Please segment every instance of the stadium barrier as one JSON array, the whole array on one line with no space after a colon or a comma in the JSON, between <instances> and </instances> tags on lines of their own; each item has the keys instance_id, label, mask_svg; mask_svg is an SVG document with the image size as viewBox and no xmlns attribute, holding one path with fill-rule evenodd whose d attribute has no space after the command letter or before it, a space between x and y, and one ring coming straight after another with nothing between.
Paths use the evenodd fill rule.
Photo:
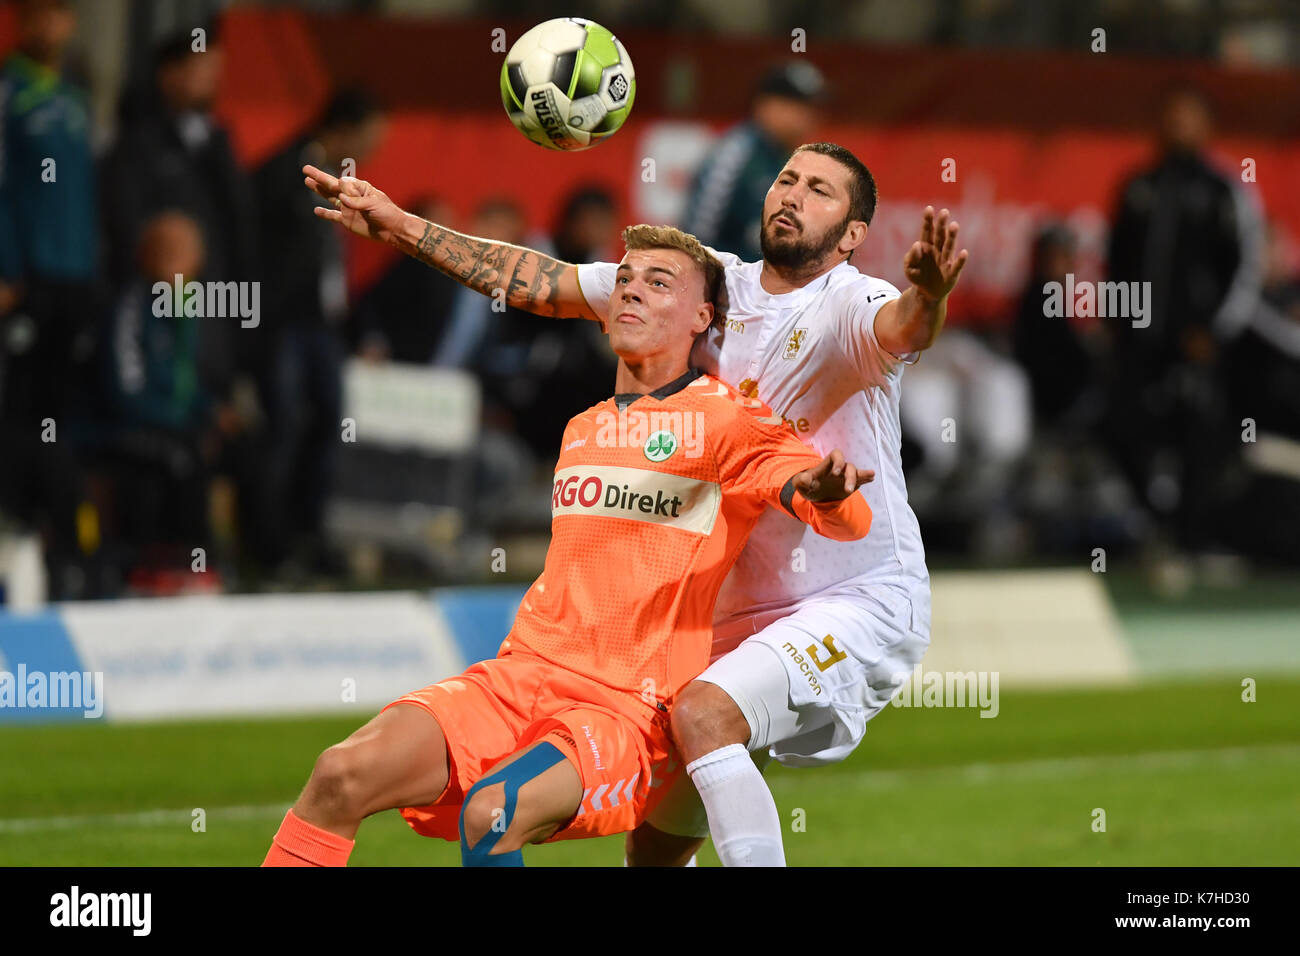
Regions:
<instances>
[{"instance_id":1,"label":"stadium barrier","mask_svg":"<svg viewBox=\"0 0 1300 956\"><path fill-rule=\"evenodd\" d=\"M457 674L471 663L494 655L510 626L525 589L517 585L412 592L246 596L196 596L66 604L35 613L0 613L0 722L98 719L129 721L344 712L367 716L406 691ZM1099 580L1087 571L952 572L935 576L932 645L919 668L924 672L998 674L1001 688L1116 684L1137 679L1134 658Z\"/></svg>"}]
</instances>

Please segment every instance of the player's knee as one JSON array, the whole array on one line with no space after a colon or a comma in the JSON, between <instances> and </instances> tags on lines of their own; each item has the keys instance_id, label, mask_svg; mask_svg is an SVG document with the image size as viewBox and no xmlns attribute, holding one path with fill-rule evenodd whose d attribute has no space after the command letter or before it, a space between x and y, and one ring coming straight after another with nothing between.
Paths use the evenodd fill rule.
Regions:
<instances>
[{"instance_id":1,"label":"player's knee","mask_svg":"<svg viewBox=\"0 0 1300 956\"><path fill-rule=\"evenodd\" d=\"M670 717L672 736L683 758L688 762L719 748L734 744L747 745L751 734L749 724L740 708L720 686L703 681L692 681L674 703Z\"/></svg>"},{"instance_id":2,"label":"player's knee","mask_svg":"<svg viewBox=\"0 0 1300 956\"><path fill-rule=\"evenodd\" d=\"M504 786L491 786L471 792L463 807L460 824L462 837L469 846L474 846L488 834L495 833L504 835L509 826L504 805Z\"/></svg>"},{"instance_id":3,"label":"player's knee","mask_svg":"<svg viewBox=\"0 0 1300 956\"><path fill-rule=\"evenodd\" d=\"M364 815L363 802L363 758L356 747L349 747L343 744L337 744L322 752L316 762L304 796L320 810L338 818L357 819Z\"/></svg>"}]
</instances>

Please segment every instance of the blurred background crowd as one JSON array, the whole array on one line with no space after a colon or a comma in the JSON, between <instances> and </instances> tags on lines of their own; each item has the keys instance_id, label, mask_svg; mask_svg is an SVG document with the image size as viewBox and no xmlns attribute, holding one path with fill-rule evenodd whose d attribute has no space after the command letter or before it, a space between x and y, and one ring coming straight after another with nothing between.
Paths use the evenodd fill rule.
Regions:
<instances>
[{"instance_id":1,"label":"blurred background crowd","mask_svg":"<svg viewBox=\"0 0 1300 956\"><path fill-rule=\"evenodd\" d=\"M882 211L857 265L902 287L901 255L926 203L951 206L973 259L939 342L903 379L904 462L932 564L1090 562L1098 549L1139 560L1170 590L1262 563L1300 564L1300 288L1291 222L1256 185L1254 155L1292 156L1294 125L1261 122L1263 150L1219 149L1218 125L1244 96L1217 85L1226 70L1294 95L1300 13L1294 3L1030 3L1020 2L629 4L606 0L585 11L622 36L638 69L638 108L614 141L580 156L547 156L516 134L492 98L503 51L488 46L498 17L511 41L531 23L573 12L551 1L249 4L27 0L6 5L0 29L0 439L0 578L12 582L20 554L36 554L49 599L293 587L429 583L529 576L546 545L550 473L565 420L611 393L615 361L594 323L550 321L494 305L423 265L362 246L317 220L299 169L307 162L336 171L346 162L417 215L474 235L528 245L570 262L618 259L620 228L643 217L675 222L713 246L755 260L761 201L791 149L811 139L841 139L878 173ZM962 69L999 59L995 46L1023 47L1068 90L1070 57L1096 56L1094 24L1123 56L1111 82L1123 89L1136 55L1152 58L1163 84L1118 134L1123 153L1087 183L1011 207L988 198L981 149L994 156L1019 90L1008 89L953 137L945 83L891 108L888 75L857 86L841 65L876 51L895 70L951 55ZM378 446L345 438L354 370L420 372L432 390L473 384L472 438L456 447ZM1053 316L1048 285L1076 280L1151 283L1145 326L1123 317ZM183 281L259 284L257 318L185 315L187 296ZM718 41L756 50L719 96L688 59ZM1085 87L1054 107L1052 134L1088 140L1093 97ZM466 36L477 37L475 80L440 84L434 64ZM892 192L890 168L925 163L923 184ZM1175 7L1174 28L1153 29L1152 7ZM821 35L839 44L824 68L817 53ZM1236 146L1253 130L1236 115ZM434 50L403 37L436 38ZM1111 141L1086 141L1101 156Z\"/></svg>"}]
</instances>

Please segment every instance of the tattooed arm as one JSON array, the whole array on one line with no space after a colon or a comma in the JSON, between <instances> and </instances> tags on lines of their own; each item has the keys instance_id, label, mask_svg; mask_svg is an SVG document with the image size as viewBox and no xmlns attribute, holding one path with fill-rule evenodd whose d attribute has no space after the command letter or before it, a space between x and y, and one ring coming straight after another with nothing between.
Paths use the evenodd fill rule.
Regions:
<instances>
[{"instance_id":1,"label":"tattooed arm","mask_svg":"<svg viewBox=\"0 0 1300 956\"><path fill-rule=\"evenodd\" d=\"M310 165L303 169L309 189L331 202L333 208L317 207L317 216L341 224L356 234L381 241L439 270L476 291L488 295L504 289L507 305L551 317L597 319L579 288L576 266L519 246L468 236L426 221L400 209L390 198L365 180L347 179L340 180Z\"/></svg>"},{"instance_id":2,"label":"tattooed arm","mask_svg":"<svg viewBox=\"0 0 1300 956\"><path fill-rule=\"evenodd\" d=\"M409 215L392 244L401 251L434 267L478 292L491 296L497 289L504 289L508 305L546 316L561 318L596 318L578 287L576 266L523 247L471 237Z\"/></svg>"}]
</instances>

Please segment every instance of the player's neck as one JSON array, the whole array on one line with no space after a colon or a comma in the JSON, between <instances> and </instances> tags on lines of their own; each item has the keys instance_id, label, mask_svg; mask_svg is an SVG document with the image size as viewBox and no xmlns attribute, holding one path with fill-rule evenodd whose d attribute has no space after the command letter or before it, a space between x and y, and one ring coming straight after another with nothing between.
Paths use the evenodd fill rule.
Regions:
<instances>
[{"instance_id":1,"label":"player's neck","mask_svg":"<svg viewBox=\"0 0 1300 956\"><path fill-rule=\"evenodd\" d=\"M760 275L760 285L765 292L772 295L785 294L802 288L840 264L843 259L820 263L805 267L779 267L764 259Z\"/></svg>"},{"instance_id":2,"label":"player's neck","mask_svg":"<svg viewBox=\"0 0 1300 956\"><path fill-rule=\"evenodd\" d=\"M632 394L648 394L678 379L688 371L688 363L685 358L678 356L652 356L630 362L620 358L617 366L615 388L615 395Z\"/></svg>"}]
</instances>

